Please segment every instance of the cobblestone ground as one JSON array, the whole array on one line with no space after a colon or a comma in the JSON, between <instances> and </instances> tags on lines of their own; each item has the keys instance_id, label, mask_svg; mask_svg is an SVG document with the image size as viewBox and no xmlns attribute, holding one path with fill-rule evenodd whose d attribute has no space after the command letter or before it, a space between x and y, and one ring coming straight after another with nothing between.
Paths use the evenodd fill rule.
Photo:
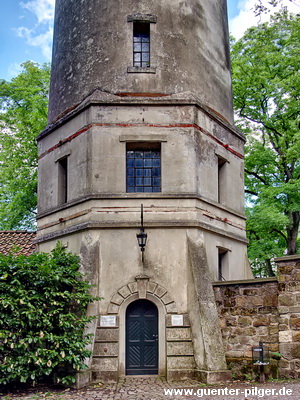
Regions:
<instances>
[{"instance_id":1,"label":"cobblestone ground","mask_svg":"<svg viewBox=\"0 0 300 400\"><path fill-rule=\"evenodd\" d=\"M34 391L20 394L16 393L4 394L0 395L1 400L85 400L167 400L181 400L185 399L190 400L198 399L211 400L300 400L300 381L276 382L271 382L264 384L250 383L244 384L232 383L211 386L202 385L195 381L176 382L168 383L164 379L156 377L126 377L115 384L101 385L95 385L78 391L69 389L55 392L50 390Z\"/></svg>"}]
</instances>

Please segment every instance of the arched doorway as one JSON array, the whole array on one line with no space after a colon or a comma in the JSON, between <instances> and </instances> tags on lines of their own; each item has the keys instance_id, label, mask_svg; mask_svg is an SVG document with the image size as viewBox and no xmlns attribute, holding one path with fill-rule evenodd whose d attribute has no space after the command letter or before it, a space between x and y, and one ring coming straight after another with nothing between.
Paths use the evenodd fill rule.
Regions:
<instances>
[{"instance_id":1,"label":"arched doorway","mask_svg":"<svg viewBox=\"0 0 300 400\"><path fill-rule=\"evenodd\" d=\"M141 375L158 374L158 310L155 304L148 300L144 299L140 299L129 304L126 311L126 375Z\"/></svg>"}]
</instances>

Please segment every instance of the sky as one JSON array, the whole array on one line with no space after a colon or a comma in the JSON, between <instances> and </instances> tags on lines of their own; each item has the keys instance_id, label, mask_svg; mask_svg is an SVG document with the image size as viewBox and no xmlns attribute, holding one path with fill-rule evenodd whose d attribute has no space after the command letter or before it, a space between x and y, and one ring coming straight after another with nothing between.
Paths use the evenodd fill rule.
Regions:
<instances>
[{"instance_id":1,"label":"sky","mask_svg":"<svg viewBox=\"0 0 300 400\"><path fill-rule=\"evenodd\" d=\"M51 61L51 49L53 30L53 20L55 0L0 0L0 63L0 79L10 80L21 71L20 63L30 60L40 64ZM259 22L257 17L254 16L253 9L256 0L227 0L228 5L229 27L231 33L236 39L240 38L248 27L255 25ZM290 11L298 13L300 12L299 0L298 5L293 4L288 0L283 0Z\"/></svg>"}]
</instances>

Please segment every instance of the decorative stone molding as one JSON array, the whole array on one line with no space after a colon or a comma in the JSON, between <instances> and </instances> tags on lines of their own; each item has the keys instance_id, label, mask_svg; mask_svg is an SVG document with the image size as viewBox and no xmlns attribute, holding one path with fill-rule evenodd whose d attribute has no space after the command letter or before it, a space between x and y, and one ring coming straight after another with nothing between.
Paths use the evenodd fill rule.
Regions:
<instances>
[{"instance_id":1,"label":"decorative stone molding","mask_svg":"<svg viewBox=\"0 0 300 400\"><path fill-rule=\"evenodd\" d=\"M156 15L148 14L143 14L137 13L139 14L128 15L127 18L127 22L141 22L152 23L156 23L157 21L157 17Z\"/></svg>"},{"instance_id":2,"label":"decorative stone molding","mask_svg":"<svg viewBox=\"0 0 300 400\"><path fill-rule=\"evenodd\" d=\"M138 298L143 299L147 298L147 293L151 294L161 301L165 308L166 314L177 314L177 307L175 302L171 294L165 288L154 282L149 280L151 279L145 275L137 275L134 282L131 282L124 286L119 289L112 297L107 310L107 314L119 314L119 309L122 303L130 296L138 294Z\"/></svg>"},{"instance_id":3,"label":"decorative stone molding","mask_svg":"<svg viewBox=\"0 0 300 400\"><path fill-rule=\"evenodd\" d=\"M137 276L136 278L138 290L139 299L146 299L147 295L147 286L149 279L149 277L144 275L139 275L141 276Z\"/></svg>"}]
</instances>

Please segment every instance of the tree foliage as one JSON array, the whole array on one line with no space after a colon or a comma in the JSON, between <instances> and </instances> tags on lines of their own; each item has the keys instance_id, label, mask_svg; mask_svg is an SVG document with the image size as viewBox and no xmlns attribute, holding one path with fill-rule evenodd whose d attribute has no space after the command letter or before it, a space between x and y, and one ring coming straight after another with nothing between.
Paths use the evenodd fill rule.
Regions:
<instances>
[{"instance_id":1,"label":"tree foliage","mask_svg":"<svg viewBox=\"0 0 300 400\"><path fill-rule=\"evenodd\" d=\"M300 6L300 4L299 0L257 0L257 1L254 7L254 11L256 15L257 16L258 16L264 13L270 13L275 8L273 7L281 6L282 10L286 9L286 4L288 3L292 3Z\"/></svg>"},{"instance_id":2,"label":"tree foliage","mask_svg":"<svg viewBox=\"0 0 300 400\"><path fill-rule=\"evenodd\" d=\"M37 201L37 151L36 136L46 127L50 73L50 66L45 64L41 67L35 63L27 61L22 65L23 71L9 82L0 79L0 229L32 228L35 223L35 216Z\"/></svg>"},{"instance_id":3,"label":"tree foliage","mask_svg":"<svg viewBox=\"0 0 300 400\"><path fill-rule=\"evenodd\" d=\"M82 275L78 272L79 264L78 256L65 251L59 244L51 254L37 253L30 256L5 256L0 254L0 386L20 382L26 383L35 382L62 369L69 372L84 369L84 361L91 353L85 348L90 342L90 336L84 334L85 327L93 318L85 316L88 304L99 299L93 297L89 294L90 284L82 279ZM61 378L64 383L75 381L72 375Z\"/></svg>"},{"instance_id":4,"label":"tree foliage","mask_svg":"<svg viewBox=\"0 0 300 400\"><path fill-rule=\"evenodd\" d=\"M299 16L282 12L275 15L270 22L249 29L244 36L232 46L232 63L234 100L235 110L239 118L238 125L246 134L247 138L245 168L246 201L248 218L249 256L251 260L260 264L266 262L271 275L270 260L275 256L296 254L299 249L298 237L300 216L300 134L299 130L300 118L299 100L300 96L300 25Z\"/></svg>"}]
</instances>

